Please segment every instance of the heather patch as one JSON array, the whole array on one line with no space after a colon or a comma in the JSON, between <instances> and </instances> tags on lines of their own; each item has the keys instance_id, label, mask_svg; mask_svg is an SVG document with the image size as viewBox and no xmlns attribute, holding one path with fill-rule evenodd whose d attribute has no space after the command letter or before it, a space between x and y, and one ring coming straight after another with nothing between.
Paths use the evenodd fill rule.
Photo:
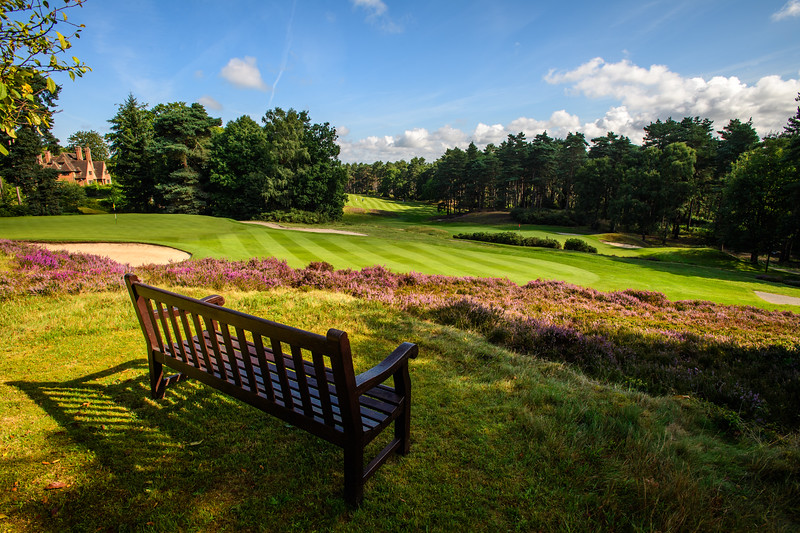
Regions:
<instances>
[{"instance_id":1,"label":"heather patch","mask_svg":"<svg viewBox=\"0 0 800 533\"><path fill-rule=\"evenodd\" d=\"M478 332L492 342L535 357L574 364L592 376L656 394L678 394L698 397L725 407L739 415L792 428L800 427L800 347L798 343L800 315L789 312L772 312L745 306L729 306L700 301L670 301L661 293L637 290L603 292L558 281L537 280L521 286L506 279L461 277L392 272L383 267L336 270L328 263L315 262L296 270L280 259L263 258L244 261L205 259L167 265L151 265L134 269L146 282L158 285L258 291L281 287L334 291L389 305L426 319ZM0 240L0 251L12 258L12 270L0 272L0 299L27 293L42 294L102 290L121 287L122 265L94 256L47 251L31 246Z\"/></svg>"}]
</instances>

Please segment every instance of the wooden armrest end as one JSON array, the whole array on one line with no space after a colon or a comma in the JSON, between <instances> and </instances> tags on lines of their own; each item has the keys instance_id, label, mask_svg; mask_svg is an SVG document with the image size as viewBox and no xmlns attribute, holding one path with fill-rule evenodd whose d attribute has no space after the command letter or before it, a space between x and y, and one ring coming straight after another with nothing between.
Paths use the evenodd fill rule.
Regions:
<instances>
[{"instance_id":1,"label":"wooden armrest end","mask_svg":"<svg viewBox=\"0 0 800 533\"><path fill-rule=\"evenodd\" d=\"M209 303L220 306L224 305L225 301L224 297L220 295L210 295L201 299L202 302Z\"/></svg>"},{"instance_id":2,"label":"wooden armrest end","mask_svg":"<svg viewBox=\"0 0 800 533\"><path fill-rule=\"evenodd\" d=\"M407 363L409 358L416 358L418 354L418 346L412 343L404 342L380 363L372 368L356 376L356 393L360 394L367 390L384 381L393 374L400 368Z\"/></svg>"}]
</instances>

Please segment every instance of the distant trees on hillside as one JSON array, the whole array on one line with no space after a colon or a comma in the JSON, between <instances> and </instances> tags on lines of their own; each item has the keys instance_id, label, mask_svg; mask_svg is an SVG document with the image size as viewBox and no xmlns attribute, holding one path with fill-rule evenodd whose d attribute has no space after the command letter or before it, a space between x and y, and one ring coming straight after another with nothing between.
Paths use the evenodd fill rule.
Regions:
<instances>
[{"instance_id":1,"label":"distant trees on hillside","mask_svg":"<svg viewBox=\"0 0 800 533\"><path fill-rule=\"evenodd\" d=\"M800 233L800 107L782 134L760 140L750 121L732 120L715 134L712 120L698 117L658 120L645 126L642 146L635 145L626 137L611 133L587 141L582 133L569 133L565 139L551 138L546 132L529 139L522 133L508 136L499 146L491 144L480 150L472 143L465 150L454 146L432 164L418 158L410 161L346 164L349 192L438 202L442 211L452 213L486 209L512 209L523 220L575 220L596 228L602 225L612 231L624 229L646 235L658 235L662 240L679 235L680 231L702 228L706 235L735 250L750 252L754 262L759 255L778 248L787 260Z\"/></svg>"}]
</instances>

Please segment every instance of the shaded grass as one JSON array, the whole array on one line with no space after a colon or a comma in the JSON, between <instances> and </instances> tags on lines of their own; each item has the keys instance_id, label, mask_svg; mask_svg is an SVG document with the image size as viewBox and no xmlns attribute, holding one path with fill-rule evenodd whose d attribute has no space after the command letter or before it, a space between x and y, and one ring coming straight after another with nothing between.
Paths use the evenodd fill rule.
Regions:
<instances>
[{"instance_id":1,"label":"shaded grass","mask_svg":"<svg viewBox=\"0 0 800 533\"><path fill-rule=\"evenodd\" d=\"M407 530L705 530L790 530L798 526L798 446L796 435L765 437L747 431L735 438L720 431L713 408L690 400L652 397L590 381L563 365L515 355L460 330L424 322L378 304L326 292L279 289L265 293L225 291L230 307L319 332L333 326L349 331L359 371L368 368L405 339L420 344L420 357L413 362L412 454L388 461L367 485L365 505L357 511L348 511L339 497L342 482L340 450L192 381L171 389L162 402L148 398L142 337L126 296L121 293L19 298L0 307L0 323L9 334L0 363L0 488L0 501L1 527L20 531L113 530L331 530L338 531ZM53 480L67 484L62 490L44 490ZM180 289L196 297L210 292L198 289Z\"/></svg>"}]
</instances>

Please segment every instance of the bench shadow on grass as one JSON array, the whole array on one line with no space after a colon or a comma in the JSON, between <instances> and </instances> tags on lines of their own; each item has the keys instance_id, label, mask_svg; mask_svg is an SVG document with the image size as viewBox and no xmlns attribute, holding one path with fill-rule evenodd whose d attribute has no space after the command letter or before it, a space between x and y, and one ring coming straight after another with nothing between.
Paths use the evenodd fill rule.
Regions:
<instances>
[{"instance_id":1,"label":"bench shadow on grass","mask_svg":"<svg viewBox=\"0 0 800 533\"><path fill-rule=\"evenodd\" d=\"M216 521L223 515L245 528L257 528L266 515L300 515L310 507L325 509L333 521L347 510L341 497L343 482L340 449L196 382L186 381L170 388L163 400L150 401L147 374L113 383L113 376L127 369L147 369L145 361L135 360L73 380L61 382L16 381L7 383L24 392L64 429L49 437L53 448L63 447L63 433L74 443L87 449L96 459L65 490L50 492L47 508L37 500L25 502L19 511L42 531L125 529L200 527Z\"/></svg>"}]
</instances>

